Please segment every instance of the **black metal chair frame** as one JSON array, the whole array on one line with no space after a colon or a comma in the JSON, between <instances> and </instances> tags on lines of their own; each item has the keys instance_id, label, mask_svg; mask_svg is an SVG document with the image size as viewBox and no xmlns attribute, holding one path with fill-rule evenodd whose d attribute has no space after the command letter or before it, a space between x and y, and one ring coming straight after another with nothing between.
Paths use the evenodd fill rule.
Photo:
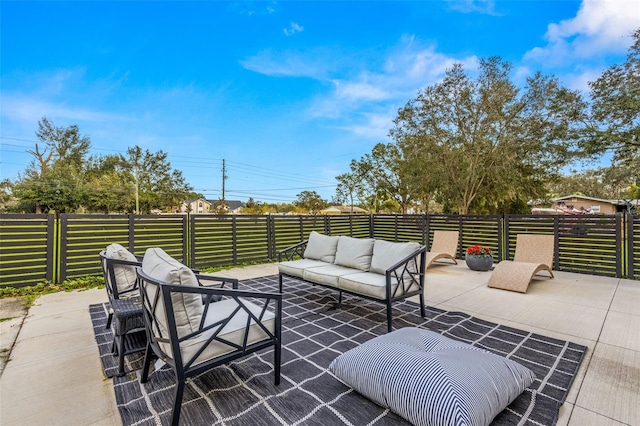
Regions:
<instances>
[{"instance_id":1,"label":"black metal chair frame","mask_svg":"<svg viewBox=\"0 0 640 426\"><path fill-rule=\"evenodd\" d=\"M204 285L203 281L219 278L195 274L201 287L181 286L164 283L150 277L138 267L137 274L140 279L141 293L144 309L145 328L147 333L147 344L142 374L140 379L141 383L147 383L152 356L154 356L166 362L173 369L176 379L176 388L171 420L171 425L178 425L186 379L218 366L268 347L274 346L274 382L276 386L280 383L282 305L282 293L267 293L238 290L238 281L233 279L233 289L210 287ZM178 338L172 299L174 293L190 293L203 295L204 310L198 331ZM231 319L240 312L247 312L248 318L242 345L235 344L219 336L220 332ZM216 301L222 298L232 298L239 304L230 316L205 327L204 324L210 305L214 310ZM191 359L183 361L179 343L215 329L216 330L202 345ZM233 351L194 365L195 361L209 344L222 344L235 349ZM269 338L252 344L247 344L252 319ZM272 334L263 323L263 317L270 305L275 313L275 326ZM163 330L156 317L156 310L160 309L159 300L163 300L168 330ZM262 303L260 315L255 316L241 299L250 299L255 304ZM160 343L170 344L172 356L162 350Z\"/></svg>"},{"instance_id":2,"label":"black metal chair frame","mask_svg":"<svg viewBox=\"0 0 640 426\"><path fill-rule=\"evenodd\" d=\"M342 292L386 305L387 332L392 332L392 303L410 297L418 295L420 300L420 308L421 316L425 318L424 299L424 288L426 253L426 247L422 246L420 249L393 265L385 271L386 283L386 296L384 300L344 289L338 288L320 283L310 282L311 284L338 291L338 304L342 304ZM297 260L295 259L304 258L304 253L308 240L281 250L278 254L278 262ZM283 275L301 281L309 282L300 277L279 272L279 292L283 292ZM392 293L392 279L398 283ZM416 285L417 289L409 290Z\"/></svg>"},{"instance_id":3,"label":"black metal chair frame","mask_svg":"<svg viewBox=\"0 0 640 426\"><path fill-rule=\"evenodd\" d=\"M122 377L125 373L124 368L124 356L145 350L146 344L144 336L144 325L142 305L139 293L139 280L136 275L136 281L133 288L120 293L117 288L115 269L116 265L137 267L141 266L142 256L136 256L137 262L121 260L107 257L106 252L102 250L99 254L103 272L105 285L110 304L110 309L105 329L109 329L114 318L112 353L118 356L118 375ZM129 296L124 298L121 296Z\"/></svg>"}]
</instances>

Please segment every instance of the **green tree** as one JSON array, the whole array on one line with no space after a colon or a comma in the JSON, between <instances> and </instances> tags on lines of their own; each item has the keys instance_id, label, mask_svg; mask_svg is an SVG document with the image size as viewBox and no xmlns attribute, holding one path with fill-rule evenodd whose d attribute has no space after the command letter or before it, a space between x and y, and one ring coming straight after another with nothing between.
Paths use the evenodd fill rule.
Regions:
<instances>
[{"instance_id":1,"label":"green tree","mask_svg":"<svg viewBox=\"0 0 640 426\"><path fill-rule=\"evenodd\" d=\"M634 41L629 49L626 62L621 65L617 64L610 67L595 81L590 83L592 104L591 114L597 125L588 127L582 145L587 154L596 155L612 150L614 154L614 162L629 164L636 168L640 167L639 156L640 158L640 27L631 35Z\"/></svg>"},{"instance_id":2,"label":"green tree","mask_svg":"<svg viewBox=\"0 0 640 426\"><path fill-rule=\"evenodd\" d=\"M140 213L149 213L154 209L171 209L176 207L186 200L193 189L185 180L181 171L172 169L170 163L167 159L167 153L161 150L153 154L148 150L143 151L138 145L127 150L128 159L126 161L129 166L134 179L134 198L136 202L136 210Z\"/></svg>"},{"instance_id":3,"label":"green tree","mask_svg":"<svg viewBox=\"0 0 640 426\"><path fill-rule=\"evenodd\" d=\"M296 201L294 200L293 204L303 210L311 214L317 214L321 210L327 206L327 202L321 198L321 196L315 191L303 191L297 195Z\"/></svg>"},{"instance_id":4,"label":"green tree","mask_svg":"<svg viewBox=\"0 0 640 426\"><path fill-rule=\"evenodd\" d=\"M417 97L399 111L390 134L401 151L405 170L411 175L406 178L406 186L415 198L427 200L435 192L440 202L461 214L484 210L494 212L501 208L544 195L546 180L558 174L561 168L575 158L574 146L580 134L585 105L579 93L563 88L556 78L543 76L539 73L528 79L526 87L521 91L510 80L511 65L496 57L480 60L479 74L475 79L469 76L460 63L447 70L443 80L420 91Z\"/></svg>"},{"instance_id":5,"label":"green tree","mask_svg":"<svg viewBox=\"0 0 640 426\"><path fill-rule=\"evenodd\" d=\"M341 204L348 204L352 210L353 208L355 198L361 203L364 187L362 180L354 173L345 173L336 177L338 184L336 188L336 195L335 199Z\"/></svg>"},{"instance_id":6,"label":"green tree","mask_svg":"<svg viewBox=\"0 0 640 426\"><path fill-rule=\"evenodd\" d=\"M100 157L91 157L87 162L85 177L85 187L90 189L84 191L83 204L89 211L99 211L104 213L127 212L133 212L135 207L135 188L134 177L131 172L131 167L122 155L117 154Z\"/></svg>"},{"instance_id":7,"label":"green tree","mask_svg":"<svg viewBox=\"0 0 640 426\"><path fill-rule=\"evenodd\" d=\"M411 184L407 170L407 163L402 152L396 144L386 144L380 143L375 145L371 152L365 155L358 161L352 160L350 167L353 180L359 182L357 188L360 199L368 200L367 207L374 211L378 211L382 202L388 198L394 199L404 214L412 201Z\"/></svg>"},{"instance_id":8,"label":"green tree","mask_svg":"<svg viewBox=\"0 0 640 426\"><path fill-rule=\"evenodd\" d=\"M74 125L67 127L57 127L45 117L38 124L37 137L44 145L42 152L38 143L34 150L28 151L34 158L23 174L19 176L14 186L14 194L19 201L19 208L26 211L39 213L54 210L59 212L72 211L76 210L81 204L84 192L84 173L85 159L90 147L90 141L88 137L80 135L78 126Z\"/></svg>"},{"instance_id":9,"label":"green tree","mask_svg":"<svg viewBox=\"0 0 640 426\"><path fill-rule=\"evenodd\" d=\"M256 201L255 201L251 196L245 204L242 210L244 214L254 214L258 215L260 214L264 214L266 207L263 203Z\"/></svg>"}]
</instances>

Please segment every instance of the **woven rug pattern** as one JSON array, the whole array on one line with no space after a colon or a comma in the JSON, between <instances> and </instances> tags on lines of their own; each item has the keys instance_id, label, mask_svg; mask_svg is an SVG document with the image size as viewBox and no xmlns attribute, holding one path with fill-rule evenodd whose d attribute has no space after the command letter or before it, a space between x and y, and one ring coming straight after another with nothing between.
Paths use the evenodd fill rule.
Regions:
<instances>
[{"instance_id":1,"label":"woven rug pattern","mask_svg":"<svg viewBox=\"0 0 640 426\"><path fill-rule=\"evenodd\" d=\"M337 306L337 292L285 277L284 289L282 337L282 378L279 386L273 386L273 352L269 349L218 367L187 381L180 424L194 425L409 425L402 418L370 401L336 379L327 369L332 360L342 353L376 336L386 333L385 305L345 295L341 306ZM418 304L406 301L394 304L394 328L413 326L431 330L509 358L533 370L538 378L531 386L493 420L493 425L555 425L560 407L565 399L587 348L576 344L485 321L465 314L426 307L426 318L421 318ZM174 375L166 366L152 373L147 384L141 384L138 379L143 360L143 352L126 356L127 376L114 378L116 400L124 425L169 424L173 400ZM111 376L117 369L117 359L111 353L111 333L105 329L107 310L106 304L90 305L91 316L105 372ZM277 291L278 276L270 276L241 282L239 288L257 291Z\"/></svg>"}]
</instances>

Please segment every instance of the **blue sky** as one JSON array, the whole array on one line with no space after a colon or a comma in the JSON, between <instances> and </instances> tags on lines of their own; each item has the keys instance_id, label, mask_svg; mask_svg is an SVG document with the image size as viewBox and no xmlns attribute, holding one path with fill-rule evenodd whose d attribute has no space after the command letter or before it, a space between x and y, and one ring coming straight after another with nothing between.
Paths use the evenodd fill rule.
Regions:
<instances>
[{"instance_id":1,"label":"blue sky","mask_svg":"<svg viewBox=\"0 0 640 426\"><path fill-rule=\"evenodd\" d=\"M377 142L390 142L387 135L399 107L417 95L419 89L438 81L452 64L459 61L472 71L480 58L497 55L513 63L513 80L519 83L536 71L556 75L567 87L588 91L587 81L595 80L608 65L623 62L632 32L640 25L640 9L633 0L493 1L357 1L153 2L149 1L91 2L55 2L1 1L0 114L0 179L15 178L30 162L38 122L44 115L60 127L75 124L92 140L92 154L124 153L128 147L138 145L153 152L165 150L173 167L180 170L195 190L214 200L221 196L223 158L227 167L226 198L246 201L249 197L266 202L291 202L301 190L315 190L327 200L333 197L337 175L348 171L350 161L368 153Z\"/></svg>"}]
</instances>

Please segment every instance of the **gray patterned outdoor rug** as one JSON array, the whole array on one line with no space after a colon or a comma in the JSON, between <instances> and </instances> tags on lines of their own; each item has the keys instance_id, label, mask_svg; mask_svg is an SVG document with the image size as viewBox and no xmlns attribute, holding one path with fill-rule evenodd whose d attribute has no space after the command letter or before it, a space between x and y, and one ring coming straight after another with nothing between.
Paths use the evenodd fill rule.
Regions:
<instances>
[{"instance_id":1,"label":"gray patterned outdoor rug","mask_svg":"<svg viewBox=\"0 0 640 426\"><path fill-rule=\"evenodd\" d=\"M297 280L284 278L282 377L279 387L273 385L273 354L269 349L216 368L187 381L180 424L202 425L408 425L407 421L369 401L335 378L327 369L333 359L348 350L376 336L386 333L386 318L384 305L344 295L342 305L336 306L338 293ZM431 330L509 358L533 370L537 377L536 381L494 420L493 425L552 425L556 423L560 405L564 402L587 348L573 343L543 336L481 320L459 312L449 312L426 306L426 318L421 318L418 305L411 302L394 303L393 328L416 326ZM127 376L114 378L116 400L124 425L156 425L169 423L174 392L174 377L170 369L165 367L151 374L148 382L142 386L138 379L144 358L142 352L126 356ZM111 353L111 333L105 330L107 305L90 305L91 318L106 374L111 375L117 370L116 358ZM278 275L241 281L239 288L262 291L277 291Z\"/></svg>"}]
</instances>

